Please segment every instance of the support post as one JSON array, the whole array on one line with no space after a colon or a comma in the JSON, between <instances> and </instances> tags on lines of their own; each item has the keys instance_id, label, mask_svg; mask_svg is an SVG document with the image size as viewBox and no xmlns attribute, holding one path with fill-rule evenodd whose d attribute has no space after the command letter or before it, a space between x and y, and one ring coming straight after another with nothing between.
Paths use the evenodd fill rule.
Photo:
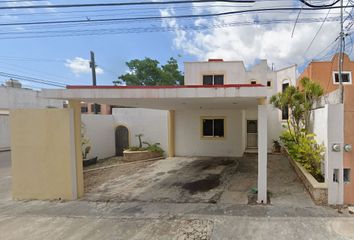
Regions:
<instances>
[{"instance_id":1,"label":"support post","mask_svg":"<svg viewBox=\"0 0 354 240\"><path fill-rule=\"evenodd\" d=\"M169 110L168 117L168 156L170 157L174 157L175 155L175 111L173 110Z\"/></svg>"},{"instance_id":2,"label":"support post","mask_svg":"<svg viewBox=\"0 0 354 240\"><path fill-rule=\"evenodd\" d=\"M267 107L265 98L259 99L258 112L258 186L257 184L258 191L257 202L265 204L267 203Z\"/></svg>"},{"instance_id":3,"label":"support post","mask_svg":"<svg viewBox=\"0 0 354 240\"><path fill-rule=\"evenodd\" d=\"M328 204L333 205L342 205L344 202L344 190L343 173L344 133L344 104L334 104L332 105L327 105L326 107L328 112L327 125L327 129L328 145L326 149L327 153L327 165L328 167L326 177L327 175L328 195ZM340 146L340 150L338 151L333 150L333 145L336 144Z\"/></svg>"},{"instance_id":4,"label":"support post","mask_svg":"<svg viewBox=\"0 0 354 240\"><path fill-rule=\"evenodd\" d=\"M76 100L70 100L69 103L69 108L73 109L74 113L74 138L76 157L76 168L77 186L77 190L78 198L83 197L84 193L84 189L83 170L83 162L81 146L81 106L80 101Z\"/></svg>"}]
</instances>

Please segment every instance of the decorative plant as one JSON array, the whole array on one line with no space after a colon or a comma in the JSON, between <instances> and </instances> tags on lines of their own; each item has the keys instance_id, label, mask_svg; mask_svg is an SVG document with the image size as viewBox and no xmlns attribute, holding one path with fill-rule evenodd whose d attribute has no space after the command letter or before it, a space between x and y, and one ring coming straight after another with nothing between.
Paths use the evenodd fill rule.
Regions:
<instances>
[{"instance_id":1,"label":"decorative plant","mask_svg":"<svg viewBox=\"0 0 354 240\"><path fill-rule=\"evenodd\" d=\"M315 139L316 134L307 134L303 131L300 135L297 142L294 141L291 135L288 131L284 131L280 138L287 150L292 159L298 162L313 176L319 181L322 182L323 178L321 171L321 163L324 154L325 148L323 144L319 145Z\"/></svg>"},{"instance_id":2,"label":"decorative plant","mask_svg":"<svg viewBox=\"0 0 354 240\"><path fill-rule=\"evenodd\" d=\"M279 141L277 140L273 140L273 146L274 152L280 152L281 150L281 146Z\"/></svg>"},{"instance_id":3,"label":"decorative plant","mask_svg":"<svg viewBox=\"0 0 354 240\"><path fill-rule=\"evenodd\" d=\"M160 147L160 143L157 143L151 144L147 142L142 142L147 145L146 150L150 151L151 152L156 152L162 154L164 153L164 150Z\"/></svg>"},{"instance_id":4,"label":"decorative plant","mask_svg":"<svg viewBox=\"0 0 354 240\"><path fill-rule=\"evenodd\" d=\"M86 127L84 123L82 123L81 126L81 144L82 158L85 159L87 158L87 156L91 150L90 141L85 135L86 133Z\"/></svg>"},{"instance_id":5,"label":"decorative plant","mask_svg":"<svg viewBox=\"0 0 354 240\"><path fill-rule=\"evenodd\" d=\"M290 86L283 92L272 96L270 102L275 107L281 110L288 108L290 113L286 126L287 130L283 132L280 138L281 141L291 157L295 160L302 164L302 166L310 172L316 179L321 180L323 179L320 166L323 158L324 146L316 143L315 134L311 133L310 128L310 118L316 102L320 99L323 94L323 90L319 84L313 82L308 78L302 78L300 81L300 87Z\"/></svg>"},{"instance_id":6,"label":"decorative plant","mask_svg":"<svg viewBox=\"0 0 354 240\"><path fill-rule=\"evenodd\" d=\"M134 136L138 137L139 141L139 148L142 148L142 140L143 134L137 134Z\"/></svg>"}]
</instances>

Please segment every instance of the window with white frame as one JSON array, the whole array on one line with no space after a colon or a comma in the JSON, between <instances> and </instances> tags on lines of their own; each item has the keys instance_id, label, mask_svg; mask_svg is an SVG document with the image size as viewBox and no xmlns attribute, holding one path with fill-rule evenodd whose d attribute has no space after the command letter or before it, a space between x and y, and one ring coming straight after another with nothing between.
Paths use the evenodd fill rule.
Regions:
<instances>
[{"instance_id":1,"label":"window with white frame","mask_svg":"<svg viewBox=\"0 0 354 240\"><path fill-rule=\"evenodd\" d=\"M203 85L224 85L224 75L203 75Z\"/></svg>"},{"instance_id":2,"label":"window with white frame","mask_svg":"<svg viewBox=\"0 0 354 240\"><path fill-rule=\"evenodd\" d=\"M210 117L203 117L201 118L202 130L202 137L205 138L221 138L225 137L225 118L223 117L214 117L216 118Z\"/></svg>"},{"instance_id":3,"label":"window with white frame","mask_svg":"<svg viewBox=\"0 0 354 240\"><path fill-rule=\"evenodd\" d=\"M350 84L352 83L351 72L347 71L343 71L341 75L342 76L342 80L343 84ZM335 84L339 84L339 73L337 72L333 72L333 83Z\"/></svg>"}]
</instances>

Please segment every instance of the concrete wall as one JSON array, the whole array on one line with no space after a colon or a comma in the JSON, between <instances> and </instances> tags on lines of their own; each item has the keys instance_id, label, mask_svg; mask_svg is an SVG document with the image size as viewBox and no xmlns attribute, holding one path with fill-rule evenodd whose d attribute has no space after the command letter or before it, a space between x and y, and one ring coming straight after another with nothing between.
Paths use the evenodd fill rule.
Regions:
<instances>
[{"instance_id":1,"label":"concrete wall","mask_svg":"<svg viewBox=\"0 0 354 240\"><path fill-rule=\"evenodd\" d=\"M39 96L39 92L34 90L19 88L6 87L0 86L0 149L10 149L9 118L7 114L3 115L2 116L2 112L8 112L9 109L14 109L37 108L48 108L46 107L63 108L63 101L59 100L53 100L41 98Z\"/></svg>"},{"instance_id":2,"label":"concrete wall","mask_svg":"<svg viewBox=\"0 0 354 240\"><path fill-rule=\"evenodd\" d=\"M91 150L89 154L88 153L88 158L97 157L100 159L110 157L115 155L115 126L114 117L111 115L100 115L86 114L81 116L81 120L85 127L85 136L90 142Z\"/></svg>"},{"instance_id":3,"label":"concrete wall","mask_svg":"<svg viewBox=\"0 0 354 240\"><path fill-rule=\"evenodd\" d=\"M160 143L161 148L167 152L168 148L167 131L168 131L167 124L167 120L168 112L163 110L158 110L135 108L113 108L113 114L115 127L122 125L126 126L129 131L130 146L138 146L139 144L138 138L135 136L138 134L143 134L142 140L151 143Z\"/></svg>"},{"instance_id":4,"label":"concrete wall","mask_svg":"<svg viewBox=\"0 0 354 240\"><path fill-rule=\"evenodd\" d=\"M203 85L203 75L224 75L224 84L246 84L246 71L242 61L228 61L226 62L187 62L184 64L185 74L185 85Z\"/></svg>"},{"instance_id":5,"label":"concrete wall","mask_svg":"<svg viewBox=\"0 0 354 240\"><path fill-rule=\"evenodd\" d=\"M175 121L176 133L175 131L176 156L223 156L238 157L243 155L243 131L242 126L244 125L242 115L242 110L177 110L175 113ZM201 139L201 117L205 116L212 117L210 116L225 117L225 138L221 139Z\"/></svg>"},{"instance_id":6,"label":"concrete wall","mask_svg":"<svg viewBox=\"0 0 354 240\"><path fill-rule=\"evenodd\" d=\"M327 149L328 147L328 130L327 132L328 126L328 120L327 122L328 116L328 108L326 107L322 107L324 108L319 108L313 111L311 125L312 130L315 135L316 133L316 140L318 144L323 144ZM327 171L328 167L328 155L326 150L324 157L322 167L322 171L325 175L326 182L328 179L328 175Z\"/></svg>"},{"instance_id":7,"label":"concrete wall","mask_svg":"<svg viewBox=\"0 0 354 240\"><path fill-rule=\"evenodd\" d=\"M7 109L40 108L48 108L46 107L63 108L63 101L57 100L46 99L39 97L39 92L29 89L18 88L6 87L0 87L0 109Z\"/></svg>"},{"instance_id":8,"label":"concrete wall","mask_svg":"<svg viewBox=\"0 0 354 240\"><path fill-rule=\"evenodd\" d=\"M0 150L6 150L10 149L10 131L9 120L9 116L7 115L0 115Z\"/></svg>"},{"instance_id":9,"label":"concrete wall","mask_svg":"<svg viewBox=\"0 0 354 240\"><path fill-rule=\"evenodd\" d=\"M76 169L77 169L74 133L74 119L73 111L68 109L46 109L42 110L36 109L28 109L24 110L13 110L10 112L11 130L11 146L12 150L11 154L12 164L12 194L14 199L76 199L78 195L78 182Z\"/></svg>"}]
</instances>

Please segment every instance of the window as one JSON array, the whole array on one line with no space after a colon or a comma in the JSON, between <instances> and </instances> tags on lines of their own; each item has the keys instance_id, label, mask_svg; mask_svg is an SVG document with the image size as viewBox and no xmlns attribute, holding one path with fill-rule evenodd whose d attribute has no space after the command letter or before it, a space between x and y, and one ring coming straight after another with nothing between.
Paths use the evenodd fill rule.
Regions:
<instances>
[{"instance_id":1,"label":"window","mask_svg":"<svg viewBox=\"0 0 354 240\"><path fill-rule=\"evenodd\" d=\"M351 72L342 72L342 80L343 84L351 84L352 82L351 76ZM338 72L334 72L333 75L333 83L335 84L339 84L339 74Z\"/></svg>"},{"instance_id":2,"label":"window","mask_svg":"<svg viewBox=\"0 0 354 240\"><path fill-rule=\"evenodd\" d=\"M224 75L203 75L203 85L223 85L224 83Z\"/></svg>"},{"instance_id":3,"label":"window","mask_svg":"<svg viewBox=\"0 0 354 240\"><path fill-rule=\"evenodd\" d=\"M282 111L282 120L288 120L289 118L289 110L288 106L287 106L283 108ZM284 82L282 85L282 92L283 92L289 87L289 83L288 82Z\"/></svg>"},{"instance_id":4,"label":"window","mask_svg":"<svg viewBox=\"0 0 354 240\"><path fill-rule=\"evenodd\" d=\"M91 104L91 112L93 112L94 114L95 110L95 107L96 105L97 113L99 113L101 112L101 105L99 104Z\"/></svg>"},{"instance_id":5,"label":"window","mask_svg":"<svg viewBox=\"0 0 354 240\"><path fill-rule=\"evenodd\" d=\"M252 84L257 84L257 81L256 80L252 80L251 83Z\"/></svg>"},{"instance_id":6,"label":"window","mask_svg":"<svg viewBox=\"0 0 354 240\"><path fill-rule=\"evenodd\" d=\"M271 81L269 81L271 80L267 81L267 87L271 87Z\"/></svg>"},{"instance_id":7,"label":"window","mask_svg":"<svg viewBox=\"0 0 354 240\"><path fill-rule=\"evenodd\" d=\"M350 169L344 169L343 175L343 179L344 183L349 183L350 181Z\"/></svg>"},{"instance_id":8,"label":"window","mask_svg":"<svg viewBox=\"0 0 354 240\"><path fill-rule=\"evenodd\" d=\"M207 138L222 138L225 136L224 131L225 118L202 118L202 137Z\"/></svg>"},{"instance_id":9,"label":"window","mask_svg":"<svg viewBox=\"0 0 354 240\"><path fill-rule=\"evenodd\" d=\"M86 106L82 106L81 109L81 113L87 113L88 111L88 107Z\"/></svg>"}]
</instances>

